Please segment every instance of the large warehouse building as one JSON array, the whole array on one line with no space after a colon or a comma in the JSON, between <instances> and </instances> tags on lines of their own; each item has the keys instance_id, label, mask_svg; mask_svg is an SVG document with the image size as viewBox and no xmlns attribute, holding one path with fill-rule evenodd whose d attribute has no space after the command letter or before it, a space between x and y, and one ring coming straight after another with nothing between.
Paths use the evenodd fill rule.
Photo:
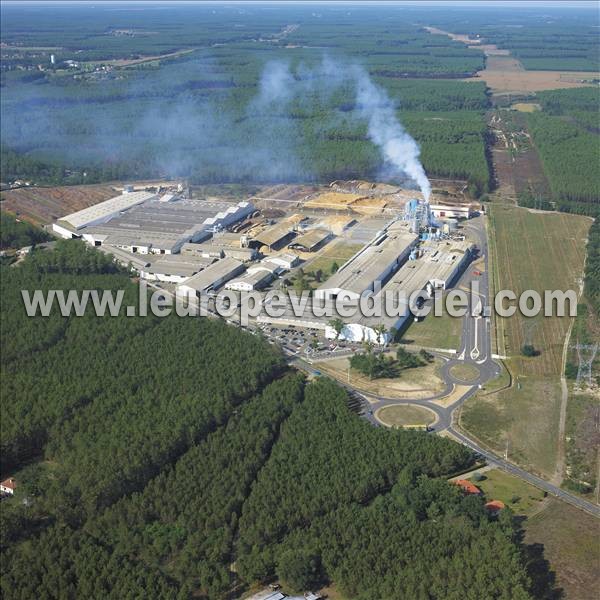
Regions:
<instances>
[{"instance_id":1,"label":"large warehouse building","mask_svg":"<svg viewBox=\"0 0 600 600\"><path fill-rule=\"evenodd\" d=\"M262 323L309 328L323 331L326 337L331 339L338 338L357 342L368 341L381 344L389 342L395 330L400 332L413 317L409 304L411 294L424 290L430 292L434 289L445 289L455 283L457 278L471 259L472 243L467 241L428 240L416 248L416 235L406 233L403 225L395 223L360 252L349 260L338 272L316 290L314 297L309 299L302 314L298 314L288 297L278 316L263 314L256 319ZM363 292L373 292L374 302L383 308L378 316L365 316L358 308L352 316L337 314L335 302L338 296L358 300ZM339 317L345 324L340 336L329 324L334 317ZM386 300L389 296L393 298L394 313L387 315ZM381 289L375 290L375 283L381 284Z\"/></svg>"},{"instance_id":2,"label":"large warehouse building","mask_svg":"<svg viewBox=\"0 0 600 600\"><path fill-rule=\"evenodd\" d=\"M219 231L251 215L256 210L250 202L231 203L200 200L176 200L168 202L161 202L157 195L146 192L130 192L65 217L53 225L54 232L66 238L82 238L91 245L98 247L106 246L119 248L135 254L178 254L184 244L192 242L201 242L209 238L213 232Z\"/></svg>"},{"instance_id":3,"label":"large warehouse building","mask_svg":"<svg viewBox=\"0 0 600 600\"><path fill-rule=\"evenodd\" d=\"M53 227L54 232L67 239L75 237L81 237L76 233L81 229L91 226L105 223L127 210L135 206L157 198L157 195L149 192L141 191L136 192L125 192L118 196L71 214L67 215L55 223Z\"/></svg>"},{"instance_id":4,"label":"large warehouse building","mask_svg":"<svg viewBox=\"0 0 600 600\"><path fill-rule=\"evenodd\" d=\"M177 290L179 294L189 297L199 297L203 294L216 290L221 287L228 281L243 272L245 268L242 262L232 258L225 258L214 263L177 286Z\"/></svg>"}]
</instances>

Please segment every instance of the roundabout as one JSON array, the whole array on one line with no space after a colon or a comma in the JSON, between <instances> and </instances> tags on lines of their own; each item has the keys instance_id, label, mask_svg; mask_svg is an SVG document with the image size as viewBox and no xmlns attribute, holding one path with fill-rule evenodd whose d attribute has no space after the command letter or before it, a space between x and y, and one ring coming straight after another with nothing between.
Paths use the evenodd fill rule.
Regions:
<instances>
[{"instance_id":1,"label":"roundabout","mask_svg":"<svg viewBox=\"0 0 600 600\"><path fill-rule=\"evenodd\" d=\"M383 425L388 427L426 428L438 421L438 416L431 410L423 406L407 404L387 405L375 411L375 418Z\"/></svg>"},{"instance_id":2,"label":"roundabout","mask_svg":"<svg viewBox=\"0 0 600 600\"><path fill-rule=\"evenodd\" d=\"M460 362L451 365L448 371L449 375L455 380L459 382L470 383L476 383L480 375L480 369L472 363Z\"/></svg>"}]
</instances>

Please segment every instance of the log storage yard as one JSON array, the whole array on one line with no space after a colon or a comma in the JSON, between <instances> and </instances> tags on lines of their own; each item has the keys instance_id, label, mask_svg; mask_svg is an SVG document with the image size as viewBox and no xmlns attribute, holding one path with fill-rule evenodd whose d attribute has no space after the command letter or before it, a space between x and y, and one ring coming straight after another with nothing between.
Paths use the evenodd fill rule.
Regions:
<instances>
[{"instance_id":1,"label":"log storage yard","mask_svg":"<svg viewBox=\"0 0 600 600\"><path fill-rule=\"evenodd\" d=\"M22 3L2 0L0 4L1 213L0 586L4 598L147 598L217 600L592 599L600 581L600 23L596 2L448 2L172 3L168 2Z\"/></svg>"}]
</instances>

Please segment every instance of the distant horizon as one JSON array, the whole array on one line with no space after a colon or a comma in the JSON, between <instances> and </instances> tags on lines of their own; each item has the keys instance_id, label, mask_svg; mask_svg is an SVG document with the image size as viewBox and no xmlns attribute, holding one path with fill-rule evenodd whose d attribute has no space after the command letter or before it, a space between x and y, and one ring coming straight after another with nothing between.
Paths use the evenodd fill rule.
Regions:
<instances>
[{"instance_id":1,"label":"distant horizon","mask_svg":"<svg viewBox=\"0 0 600 600\"><path fill-rule=\"evenodd\" d=\"M438 7L449 6L454 7L505 8L582 8L586 9L597 8L598 4L595 0L577 0L569 2L568 0L0 0L0 5L22 6L27 5L70 5L74 4L96 6L100 4L131 5L137 4L170 5L302 5L323 5L374 6Z\"/></svg>"}]
</instances>

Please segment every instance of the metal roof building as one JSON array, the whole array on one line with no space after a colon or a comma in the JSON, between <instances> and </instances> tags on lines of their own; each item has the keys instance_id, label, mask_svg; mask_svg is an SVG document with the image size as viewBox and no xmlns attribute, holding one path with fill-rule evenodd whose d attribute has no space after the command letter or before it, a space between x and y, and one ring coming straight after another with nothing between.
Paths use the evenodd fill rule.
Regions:
<instances>
[{"instance_id":1,"label":"metal roof building","mask_svg":"<svg viewBox=\"0 0 600 600\"><path fill-rule=\"evenodd\" d=\"M321 229L312 229L294 239L292 243L288 247L292 249L302 250L308 252L313 252L327 240L329 240L332 236L331 232Z\"/></svg>"},{"instance_id":2,"label":"metal roof building","mask_svg":"<svg viewBox=\"0 0 600 600\"><path fill-rule=\"evenodd\" d=\"M264 287L273 280L274 274L264 268L262 269L254 269L245 273L242 277L231 280L225 285L226 289L241 291L250 291L262 289Z\"/></svg>"},{"instance_id":3,"label":"metal roof building","mask_svg":"<svg viewBox=\"0 0 600 600\"><path fill-rule=\"evenodd\" d=\"M280 245L292 235L294 234L293 227L295 226L290 222L284 221L266 228L258 234L253 237L253 240L269 248Z\"/></svg>"},{"instance_id":4,"label":"metal roof building","mask_svg":"<svg viewBox=\"0 0 600 600\"><path fill-rule=\"evenodd\" d=\"M95 224L104 223L123 212L137 205L157 197L156 194L139 190L138 192L128 192L77 212L67 215L59 220L64 222L77 230Z\"/></svg>"},{"instance_id":5,"label":"metal roof building","mask_svg":"<svg viewBox=\"0 0 600 600\"><path fill-rule=\"evenodd\" d=\"M195 296L218 288L231 279L244 271L245 267L240 261L230 258L219 260L200 272L181 283L177 288L180 293L190 296Z\"/></svg>"},{"instance_id":6,"label":"metal roof building","mask_svg":"<svg viewBox=\"0 0 600 600\"><path fill-rule=\"evenodd\" d=\"M162 203L151 198L150 200L112 217L109 222L83 227L76 232L77 236L82 237L93 246L110 245L136 253L172 254L178 253L184 244L190 242L200 242L209 238L213 231L244 218L254 210L253 206L246 202L237 203L185 200ZM65 237L71 237L71 232L67 230ZM123 195L130 196L139 192L133 192Z\"/></svg>"},{"instance_id":7,"label":"metal roof building","mask_svg":"<svg viewBox=\"0 0 600 600\"><path fill-rule=\"evenodd\" d=\"M140 270L141 277L153 281L158 281L174 283L181 283L183 282L202 270L208 268L215 260L210 258L186 256L179 254L174 255L166 255L154 261Z\"/></svg>"}]
</instances>

